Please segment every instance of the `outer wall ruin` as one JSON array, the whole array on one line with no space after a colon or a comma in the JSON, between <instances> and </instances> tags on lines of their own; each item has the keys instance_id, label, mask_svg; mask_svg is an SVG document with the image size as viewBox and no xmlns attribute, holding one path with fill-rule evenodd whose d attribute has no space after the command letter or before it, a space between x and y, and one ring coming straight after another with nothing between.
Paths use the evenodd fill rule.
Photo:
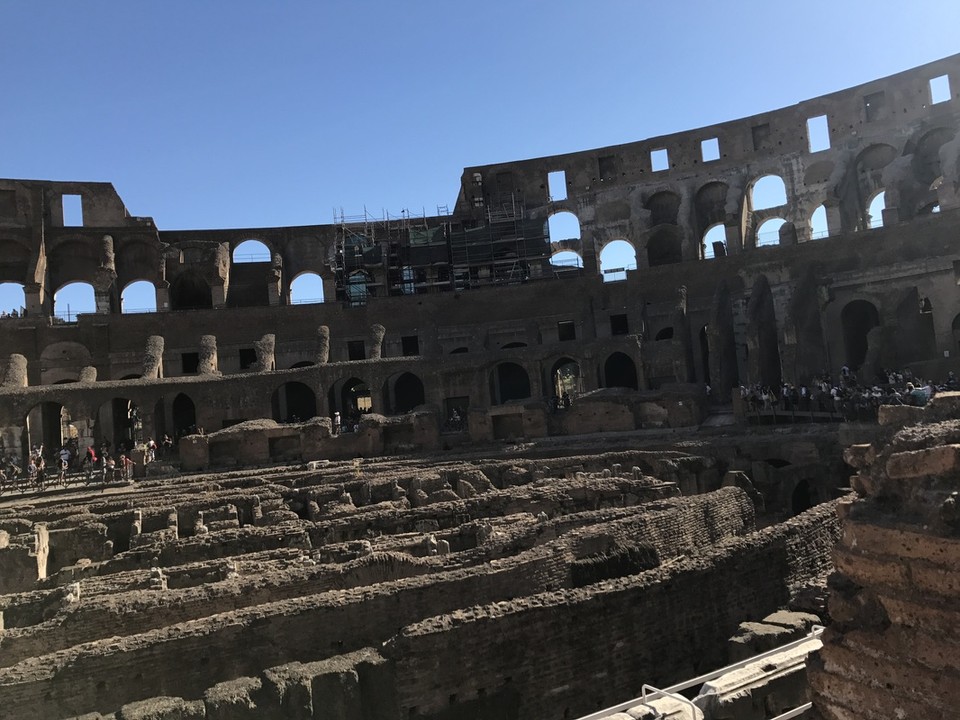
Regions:
<instances>
[{"instance_id":1,"label":"outer wall ruin","mask_svg":"<svg viewBox=\"0 0 960 720\"><path fill-rule=\"evenodd\" d=\"M461 441L436 437L444 429L471 441L696 424L702 416L703 385L725 399L738 384L800 382L847 365L869 383L878 368L910 366L919 377L944 375L960 348L956 234L960 196L960 141L957 137L960 55L759 116L615 147L465 169L454 211L431 217L338 218L334 225L199 231L160 231L150 218L130 216L111 184L0 180L0 280L23 285L25 316L0 319L3 379L0 419L4 450L22 452L25 443L59 443L56 414L85 441L182 434L194 425L213 431L251 419L302 420L312 416L395 416L420 407L435 414L419 427L374 428L376 443L427 448ZM57 290L73 281L90 284L97 313L66 317L52 302ZM601 275L602 248L618 239L635 248L637 270ZM155 287L156 313L122 314L122 293L135 280ZM291 283L307 271L321 277L325 303L293 304ZM782 184L781 204L760 208L754 185L774 174ZM560 420L548 416L551 397L568 391L583 409ZM264 243L268 254L244 263L232 251L248 238ZM82 226L64 226L63 197L80 196ZM934 103L929 80L946 75L954 95ZM558 252L577 253L583 268L550 263ZM551 226L558 213L572 213L578 222L562 231ZM123 417L122 404L139 408L136 434ZM824 118L829 131L823 138L807 128ZM786 221L774 232L760 227L772 218ZM815 210L827 229L813 232Z\"/></svg>"}]
</instances>

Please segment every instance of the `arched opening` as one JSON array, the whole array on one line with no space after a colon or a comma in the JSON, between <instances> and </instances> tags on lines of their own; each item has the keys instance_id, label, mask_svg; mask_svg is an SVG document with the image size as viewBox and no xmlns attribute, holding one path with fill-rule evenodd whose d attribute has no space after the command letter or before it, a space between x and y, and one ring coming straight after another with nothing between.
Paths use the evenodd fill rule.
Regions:
<instances>
[{"instance_id":1,"label":"arched opening","mask_svg":"<svg viewBox=\"0 0 960 720\"><path fill-rule=\"evenodd\" d=\"M770 246L779 244L779 231L786 221L781 218L771 218L764 221L757 229L757 246Z\"/></svg>"},{"instance_id":2,"label":"arched opening","mask_svg":"<svg viewBox=\"0 0 960 720\"><path fill-rule=\"evenodd\" d=\"M880 190L872 197L868 205L868 228L878 228L883 227L883 211L886 207L885 190Z\"/></svg>"},{"instance_id":3,"label":"arched opening","mask_svg":"<svg viewBox=\"0 0 960 720\"><path fill-rule=\"evenodd\" d=\"M773 295L766 275L759 274L754 282L747 307L747 338L748 362L752 381L771 387L779 387L782 377L778 326Z\"/></svg>"},{"instance_id":4,"label":"arched opening","mask_svg":"<svg viewBox=\"0 0 960 720\"><path fill-rule=\"evenodd\" d=\"M64 322L76 322L79 314L96 313L96 307L95 291L91 283L81 282L72 282L61 287L54 294L54 316Z\"/></svg>"},{"instance_id":5,"label":"arched opening","mask_svg":"<svg viewBox=\"0 0 960 720\"><path fill-rule=\"evenodd\" d=\"M341 426L345 429L349 429L358 423L361 414L371 412L372 408L372 397L368 386L363 380L354 377L335 383L330 389L328 396L331 411L341 412Z\"/></svg>"},{"instance_id":6,"label":"arched opening","mask_svg":"<svg viewBox=\"0 0 960 720\"><path fill-rule=\"evenodd\" d=\"M819 239L828 237L829 231L827 221L826 205L820 205L811 215L810 219L811 235L811 239Z\"/></svg>"},{"instance_id":7,"label":"arched opening","mask_svg":"<svg viewBox=\"0 0 960 720\"><path fill-rule=\"evenodd\" d=\"M670 228L666 228L654 234L647 242L647 252L648 266L654 267L682 262L682 248L681 239L678 233Z\"/></svg>"},{"instance_id":8,"label":"arched opening","mask_svg":"<svg viewBox=\"0 0 960 720\"><path fill-rule=\"evenodd\" d=\"M142 440L142 422L139 409L134 403L125 398L114 398L103 403L97 410L95 422L94 435L98 446L106 443L110 444L111 452L115 454L124 453L132 449L134 445Z\"/></svg>"},{"instance_id":9,"label":"arched opening","mask_svg":"<svg viewBox=\"0 0 960 720\"><path fill-rule=\"evenodd\" d=\"M607 243L600 252L600 271L605 282L625 280L627 276L627 271L637 269L636 252L632 244L625 240L619 239Z\"/></svg>"},{"instance_id":10,"label":"arched opening","mask_svg":"<svg viewBox=\"0 0 960 720\"><path fill-rule=\"evenodd\" d=\"M531 392L529 377L525 369L517 363L504 362L497 365L491 375L491 388L492 404L500 404L512 400L530 398Z\"/></svg>"},{"instance_id":11,"label":"arched opening","mask_svg":"<svg viewBox=\"0 0 960 720\"><path fill-rule=\"evenodd\" d=\"M548 218L547 225L547 236L549 241L554 242L566 240L577 240L581 238L581 232L579 220L574 213L567 211L562 211L553 214Z\"/></svg>"},{"instance_id":12,"label":"arched opening","mask_svg":"<svg viewBox=\"0 0 960 720\"><path fill-rule=\"evenodd\" d=\"M550 261L551 265L557 268L572 268L583 269L583 261L580 255L573 251L561 251L552 255Z\"/></svg>"},{"instance_id":13,"label":"arched opening","mask_svg":"<svg viewBox=\"0 0 960 720\"><path fill-rule=\"evenodd\" d=\"M290 294L291 304L311 304L324 302L324 295L322 278L317 273L311 272L305 272L300 274L291 282L290 289Z\"/></svg>"},{"instance_id":14,"label":"arched opening","mask_svg":"<svg viewBox=\"0 0 960 720\"><path fill-rule=\"evenodd\" d=\"M717 257L724 257L726 254L726 228L721 222L710 227L704 235L703 240L703 259L713 259Z\"/></svg>"},{"instance_id":15,"label":"arched opening","mask_svg":"<svg viewBox=\"0 0 960 720\"><path fill-rule=\"evenodd\" d=\"M510 342L503 345L501 347L502 350L522 348L527 347L527 343L523 342L515 341L517 342Z\"/></svg>"},{"instance_id":16,"label":"arched opening","mask_svg":"<svg viewBox=\"0 0 960 720\"><path fill-rule=\"evenodd\" d=\"M29 410L24 420L24 428L21 439L21 456L25 461L29 456L31 450L42 445L44 458L50 460L54 458L57 451L65 444L78 436L76 428L72 425L69 411L59 403L49 401L40 403Z\"/></svg>"},{"instance_id":17,"label":"arched opening","mask_svg":"<svg viewBox=\"0 0 960 720\"><path fill-rule=\"evenodd\" d=\"M579 362L567 357L556 360L551 370L551 381L553 396L565 402L576 397L582 392L582 380Z\"/></svg>"},{"instance_id":18,"label":"arched opening","mask_svg":"<svg viewBox=\"0 0 960 720\"><path fill-rule=\"evenodd\" d=\"M620 352L613 352L606 360L604 364L604 375L606 387L622 387L637 390L638 384L636 366L633 360L625 354Z\"/></svg>"},{"instance_id":19,"label":"arched opening","mask_svg":"<svg viewBox=\"0 0 960 720\"><path fill-rule=\"evenodd\" d=\"M195 405L191 398L181 392L174 399L172 406L172 416L175 436L178 438L196 431L196 410Z\"/></svg>"},{"instance_id":20,"label":"arched opening","mask_svg":"<svg viewBox=\"0 0 960 720\"><path fill-rule=\"evenodd\" d=\"M205 278L196 271L187 271L175 277L170 287L170 300L172 310L208 309L213 307L212 294L211 289Z\"/></svg>"},{"instance_id":21,"label":"arched opening","mask_svg":"<svg viewBox=\"0 0 960 720\"><path fill-rule=\"evenodd\" d=\"M655 336L655 341L669 340L674 337L674 329L671 325L658 331Z\"/></svg>"},{"instance_id":22,"label":"arched opening","mask_svg":"<svg viewBox=\"0 0 960 720\"><path fill-rule=\"evenodd\" d=\"M0 283L0 317L8 317L6 316L19 317L25 315L25 310L26 302L24 288L23 284L11 282Z\"/></svg>"},{"instance_id":23,"label":"arched opening","mask_svg":"<svg viewBox=\"0 0 960 720\"><path fill-rule=\"evenodd\" d=\"M653 227L663 224L671 224L676 225L681 201L680 196L675 193L667 191L661 191L650 197L645 204L645 208L650 212L650 226Z\"/></svg>"},{"instance_id":24,"label":"arched opening","mask_svg":"<svg viewBox=\"0 0 960 720\"><path fill-rule=\"evenodd\" d=\"M422 381L414 374L406 372L398 376L393 386L393 408L396 413L406 413L425 403L425 393Z\"/></svg>"},{"instance_id":25,"label":"arched opening","mask_svg":"<svg viewBox=\"0 0 960 720\"><path fill-rule=\"evenodd\" d=\"M762 176L755 181L750 190L750 206L752 210L761 210L783 206L787 203L785 185L781 177L771 174Z\"/></svg>"},{"instance_id":26,"label":"arched opening","mask_svg":"<svg viewBox=\"0 0 960 720\"><path fill-rule=\"evenodd\" d=\"M370 276L364 271L357 271L349 275L346 290L347 299L350 306L362 306L366 304L369 292L368 285L370 282Z\"/></svg>"},{"instance_id":27,"label":"arched opening","mask_svg":"<svg viewBox=\"0 0 960 720\"><path fill-rule=\"evenodd\" d=\"M868 347L868 335L870 330L880 324L878 309L870 302L863 300L854 300L847 304L841 312L841 321L845 353L845 364L852 370L858 369L866 358Z\"/></svg>"},{"instance_id":28,"label":"arched opening","mask_svg":"<svg viewBox=\"0 0 960 720\"><path fill-rule=\"evenodd\" d=\"M233 263L239 264L244 263L262 263L271 261L271 252L267 245L260 241L251 239L240 242L235 248L232 255Z\"/></svg>"},{"instance_id":29,"label":"arched opening","mask_svg":"<svg viewBox=\"0 0 960 720\"><path fill-rule=\"evenodd\" d=\"M156 289L153 283L145 280L138 280L130 283L124 288L121 294L121 313L126 314L156 312Z\"/></svg>"},{"instance_id":30,"label":"arched opening","mask_svg":"<svg viewBox=\"0 0 960 720\"><path fill-rule=\"evenodd\" d=\"M726 203L728 188L726 184L718 182L711 182L701 187L697 192L694 198L694 204L698 231L703 234L713 226L724 223L727 217L726 208Z\"/></svg>"},{"instance_id":31,"label":"arched opening","mask_svg":"<svg viewBox=\"0 0 960 720\"><path fill-rule=\"evenodd\" d=\"M271 397L271 407L273 419L281 423L301 422L317 416L317 407L316 396L312 389L304 383L293 381L282 385L274 391Z\"/></svg>"}]
</instances>

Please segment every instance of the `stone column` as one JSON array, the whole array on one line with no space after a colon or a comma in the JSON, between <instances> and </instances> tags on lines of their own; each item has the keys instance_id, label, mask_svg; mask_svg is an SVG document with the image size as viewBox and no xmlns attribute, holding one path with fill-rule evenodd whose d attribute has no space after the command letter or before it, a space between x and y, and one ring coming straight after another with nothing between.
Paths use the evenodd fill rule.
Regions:
<instances>
[{"instance_id":1,"label":"stone column","mask_svg":"<svg viewBox=\"0 0 960 720\"><path fill-rule=\"evenodd\" d=\"M379 324L373 324L370 329L370 342L371 344L368 357L373 360L377 360L381 359L382 355L383 340L385 335L385 327Z\"/></svg>"},{"instance_id":2,"label":"stone column","mask_svg":"<svg viewBox=\"0 0 960 720\"><path fill-rule=\"evenodd\" d=\"M217 344L216 336L212 335L203 335L200 340L199 359L198 374L203 375L219 375L218 365Z\"/></svg>"},{"instance_id":3,"label":"stone column","mask_svg":"<svg viewBox=\"0 0 960 720\"><path fill-rule=\"evenodd\" d=\"M154 379L162 377L162 362L165 343L163 337L154 335L147 338L143 362L143 372L142 377L145 379Z\"/></svg>"},{"instance_id":4,"label":"stone column","mask_svg":"<svg viewBox=\"0 0 960 720\"><path fill-rule=\"evenodd\" d=\"M330 330L328 326L323 325L318 328L317 334L318 336L318 343L316 357L317 364L325 364L329 361L330 345Z\"/></svg>"}]
</instances>

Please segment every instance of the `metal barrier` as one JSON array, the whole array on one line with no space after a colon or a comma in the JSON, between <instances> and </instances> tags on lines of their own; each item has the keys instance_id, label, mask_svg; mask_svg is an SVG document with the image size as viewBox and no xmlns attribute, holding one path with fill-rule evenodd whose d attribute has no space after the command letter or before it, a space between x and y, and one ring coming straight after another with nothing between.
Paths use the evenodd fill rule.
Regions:
<instances>
[{"instance_id":1,"label":"metal barrier","mask_svg":"<svg viewBox=\"0 0 960 720\"><path fill-rule=\"evenodd\" d=\"M612 714L624 711L647 702L647 689L664 696L669 696L693 705L693 703L685 698L675 694L692 687L703 684L753 663L795 648L813 639L819 638L825 630L824 626L814 625L809 633L802 638L702 675L686 681L672 685L662 690L658 690L649 685L643 684L643 694L639 697L579 718L578 720L602 720ZM808 710L813 704L807 703L806 705L796 708L778 716L772 720L785 720L798 717Z\"/></svg>"}]
</instances>

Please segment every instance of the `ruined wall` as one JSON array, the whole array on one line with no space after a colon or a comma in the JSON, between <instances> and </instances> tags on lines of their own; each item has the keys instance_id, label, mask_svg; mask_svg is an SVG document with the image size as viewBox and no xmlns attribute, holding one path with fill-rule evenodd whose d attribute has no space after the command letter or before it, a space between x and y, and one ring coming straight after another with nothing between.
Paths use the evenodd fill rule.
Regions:
<instances>
[{"instance_id":1,"label":"ruined wall","mask_svg":"<svg viewBox=\"0 0 960 720\"><path fill-rule=\"evenodd\" d=\"M831 582L830 612L834 621L823 638L824 647L809 669L815 707L825 720L843 720L854 717L865 720L945 718L954 715L960 698L960 673L956 662L960 622L957 592L960 582L960 426L956 419L960 406L960 394L949 393L937 397L925 408L885 408L880 412L886 435L873 444L854 446L847 453L848 461L859 469L852 481L857 497L843 501L838 507L843 533L835 555L837 575Z\"/></svg>"}]
</instances>

